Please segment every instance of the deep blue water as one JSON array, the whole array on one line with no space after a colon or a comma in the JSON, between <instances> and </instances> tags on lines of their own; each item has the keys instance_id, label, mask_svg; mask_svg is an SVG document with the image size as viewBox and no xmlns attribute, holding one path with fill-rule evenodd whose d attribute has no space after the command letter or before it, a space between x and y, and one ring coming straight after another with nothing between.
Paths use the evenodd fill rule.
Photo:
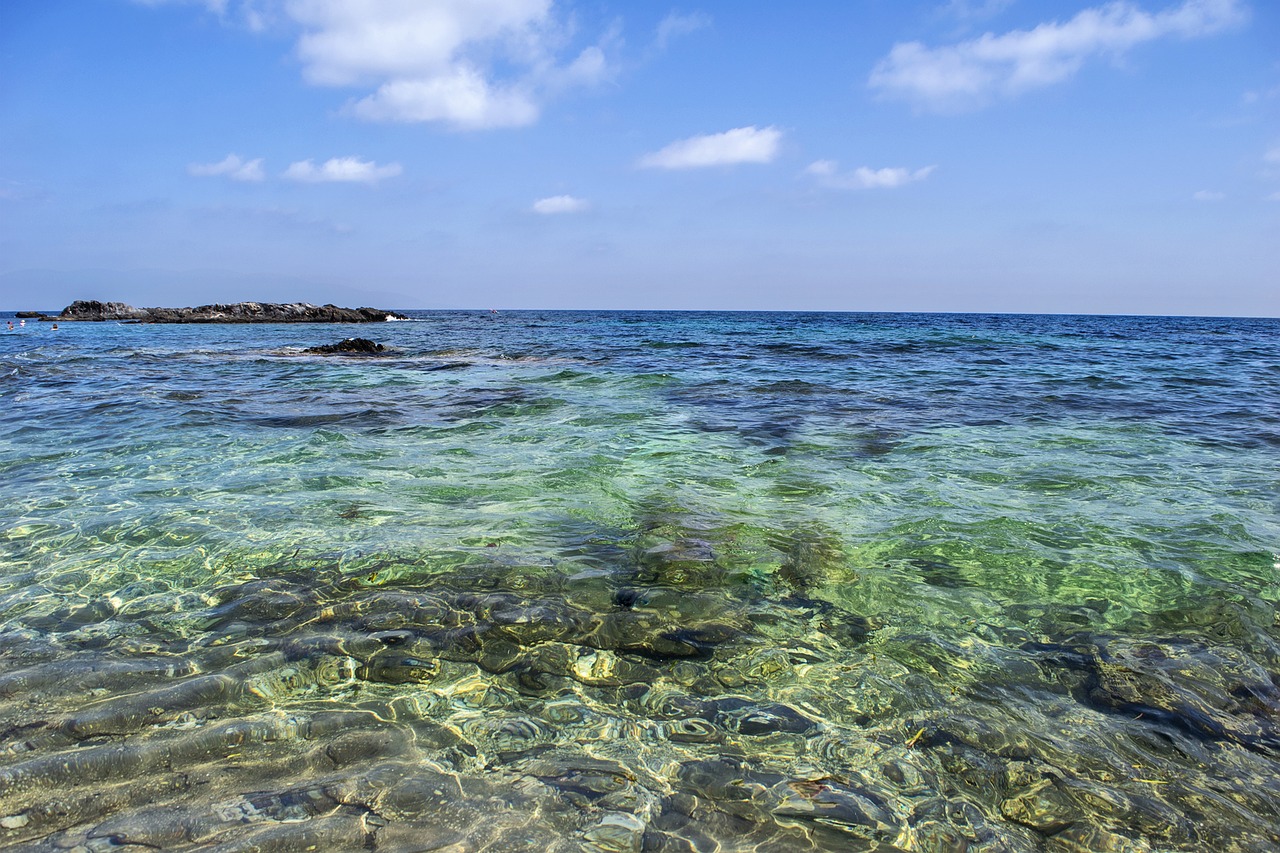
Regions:
<instances>
[{"instance_id":1,"label":"deep blue water","mask_svg":"<svg viewBox=\"0 0 1280 853\"><path fill-rule=\"evenodd\" d=\"M981 315L410 311L417 321L355 326L38 324L0 333L0 675L0 837L22 849L208 848L650 850L1271 850L1280 844L1280 320L1260 319ZM390 347L379 358L319 357L301 350L358 334Z\"/></svg>"}]
</instances>

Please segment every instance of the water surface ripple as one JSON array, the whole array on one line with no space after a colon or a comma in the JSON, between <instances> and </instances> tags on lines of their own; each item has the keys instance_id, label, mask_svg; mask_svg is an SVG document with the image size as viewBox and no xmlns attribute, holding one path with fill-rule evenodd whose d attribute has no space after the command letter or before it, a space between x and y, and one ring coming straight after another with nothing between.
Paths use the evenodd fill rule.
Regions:
<instances>
[{"instance_id":1,"label":"water surface ripple","mask_svg":"<svg viewBox=\"0 0 1280 853\"><path fill-rule=\"evenodd\" d=\"M32 325L0 336L0 781L0 845L16 850L885 851L1271 851L1280 844L1280 321L1182 318L721 313L419 312L416 320L356 329L391 348L380 358L314 357L301 349L352 335L352 326Z\"/></svg>"}]
</instances>

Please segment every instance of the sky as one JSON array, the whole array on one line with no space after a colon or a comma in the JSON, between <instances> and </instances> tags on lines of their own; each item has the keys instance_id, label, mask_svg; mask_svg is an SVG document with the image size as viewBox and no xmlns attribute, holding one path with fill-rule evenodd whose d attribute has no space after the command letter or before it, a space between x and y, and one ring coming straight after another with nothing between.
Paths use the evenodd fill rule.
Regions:
<instances>
[{"instance_id":1,"label":"sky","mask_svg":"<svg viewBox=\"0 0 1280 853\"><path fill-rule=\"evenodd\" d=\"M0 309L57 309L78 298L167 307L257 299L401 308L529 308L1032 312L1280 316L1280 4L1267 0L800 0L679 0L216 0L4 0L0 5Z\"/></svg>"}]
</instances>

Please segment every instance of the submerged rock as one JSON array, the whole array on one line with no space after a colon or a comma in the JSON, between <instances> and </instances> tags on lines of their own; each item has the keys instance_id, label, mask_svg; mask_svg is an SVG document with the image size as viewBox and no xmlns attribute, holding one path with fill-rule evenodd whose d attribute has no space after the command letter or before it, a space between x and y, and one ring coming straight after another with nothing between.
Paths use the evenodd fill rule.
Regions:
<instances>
[{"instance_id":1,"label":"submerged rock","mask_svg":"<svg viewBox=\"0 0 1280 853\"><path fill-rule=\"evenodd\" d=\"M1001 813L1010 820L1028 827L1044 835L1053 835L1066 829L1082 818L1079 810L1064 793L1055 786L1052 780L1046 779L1001 802Z\"/></svg>"},{"instance_id":2,"label":"submerged rock","mask_svg":"<svg viewBox=\"0 0 1280 853\"><path fill-rule=\"evenodd\" d=\"M1122 713L1152 724L1170 726L1201 740L1230 742L1270 757L1280 754L1280 692L1267 671L1226 647L1216 648L1193 641L1134 642L1121 638L1093 637L1089 641L1071 644L1025 643L1022 648L1037 655L1041 664L1078 674L1075 690L1078 700L1095 708Z\"/></svg>"},{"instance_id":3,"label":"submerged rock","mask_svg":"<svg viewBox=\"0 0 1280 853\"><path fill-rule=\"evenodd\" d=\"M771 702L759 703L737 697L726 697L701 703L702 714L710 716L713 722L726 729L744 735L764 735L776 733L806 733L816 728L818 724L786 705Z\"/></svg>"},{"instance_id":4,"label":"submerged rock","mask_svg":"<svg viewBox=\"0 0 1280 853\"><path fill-rule=\"evenodd\" d=\"M344 308L329 304L318 306L307 303L272 303L244 302L229 304L217 304L180 308L137 308L121 302L103 302L92 300L79 300L66 307L55 320L60 321L133 321L155 323L271 323L294 322L323 323L379 322L391 319L409 319L395 312L365 307L357 308Z\"/></svg>"},{"instance_id":5,"label":"submerged rock","mask_svg":"<svg viewBox=\"0 0 1280 853\"><path fill-rule=\"evenodd\" d=\"M661 529L643 537L636 556L641 572L639 578L649 583L676 588L689 589L699 589L717 585L723 581L725 573L710 542L690 536L680 536L667 540L662 534L675 532L668 529Z\"/></svg>"},{"instance_id":6,"label":"submerged rock","mask_svg":"<svg viewBox=\"0 0 1280 853\"><path fill-rule=\"evenodd\" d=\"M372 355L386 352L386 346L365 338L348 338L336 343L311 347L303 351L310 354L317 354Z\"/></svg>"},{"instance_id":7,"label":"submerged rock","mask_svg":"<svg viewBox=\"0 0 1280 853\"><path fill-rule=\"evenodd\" d=\"M605 814L597 824L586 831L583 836L596 848L605 851L617 851L624 853L631 851L642 851L646 824L635 816L620 812Z\"/></svg>"},{"instance_id":8,"label":"submerged rock","mask_svg":"<svg viewBox=\"0 0 1280 853\"><path fill-rule=\"evenodd\" d=\"M814 845L807 849L880 849L857 843L859 838L867 841L896 835L903 822L882 795L856 780L826 776L815 778L796 778L732 757L686 761L677 768L676 774L682 785L696 793L700 812L719 808L750 824L769 826L777 838L777 830L789 826L801 827ZM784 842L768 849L806 849L796 844L783 847Z\"/></svg>"}]
</instances>

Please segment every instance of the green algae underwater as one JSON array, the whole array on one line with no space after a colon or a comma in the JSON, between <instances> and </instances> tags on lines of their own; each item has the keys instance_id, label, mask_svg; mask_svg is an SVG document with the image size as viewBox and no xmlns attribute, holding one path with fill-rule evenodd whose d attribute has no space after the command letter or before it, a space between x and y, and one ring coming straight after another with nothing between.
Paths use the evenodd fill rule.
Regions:
<instances>
[{"instance_id":1,"label":"green algae underwater","mask_svg":"<svg viewBox=\"0 0 1280 853\"><path fill-rule=\"evenodd\" d=\"M358 328L389 348L377 357L314 356L301 350L352 335L342 326L30 325L0 337L0 780L0 845L12 850L745 851L1268 851L1280 846L1280 320L877 314L542 312L409 312L416 320Z\"/></svg>"}]
</instances>

